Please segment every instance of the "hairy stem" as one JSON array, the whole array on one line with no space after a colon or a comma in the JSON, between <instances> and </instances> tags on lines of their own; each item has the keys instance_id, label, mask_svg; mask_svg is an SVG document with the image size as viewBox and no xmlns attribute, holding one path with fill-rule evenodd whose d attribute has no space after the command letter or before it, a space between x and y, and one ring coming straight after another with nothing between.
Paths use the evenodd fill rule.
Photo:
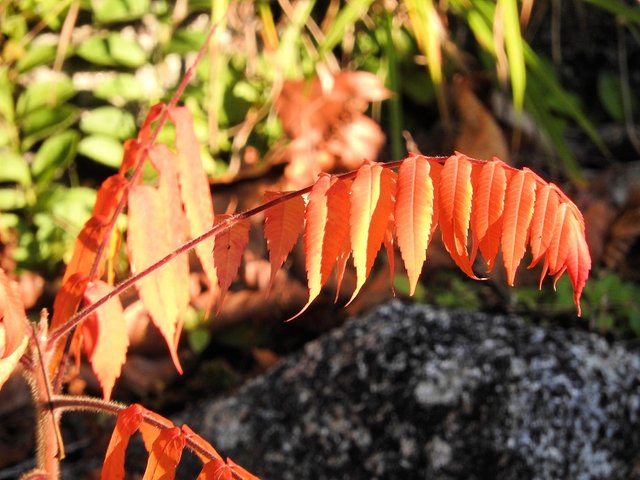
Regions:
<instances>
[{"instance_id":1,"label":"hairy stem","mask_svg":"<svg viewBox=\"0 0 640 480\"><path fill-rule=\"evenodd\" d=\"M51 398L47 403L46 408L48 409L55 410L58 415L66 411L88 411L105 413L116 416L129 406L118 402L108 401L93 397L57 395ZM195 438L186 437L186 446L195 453L202 457L212 460L217 459L221 460L217 453L212 451ZM174 424L169 420L157 415L149 415L145 410L143 413L143 422L159 429L165 429L174 427Z\"/></svg>"}]
</instances>

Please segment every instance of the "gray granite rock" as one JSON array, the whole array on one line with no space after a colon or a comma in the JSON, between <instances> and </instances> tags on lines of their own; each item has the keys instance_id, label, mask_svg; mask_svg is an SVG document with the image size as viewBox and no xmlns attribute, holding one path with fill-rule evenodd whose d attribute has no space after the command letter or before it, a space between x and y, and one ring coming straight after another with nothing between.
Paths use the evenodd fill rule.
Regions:
<instances>
[{"instance_id":1,"label":"gray granite rock","mask_svg":"<svg viewBox=\"0 0 640 480\"><path fill-rule=\"evenodd\" d=\"M305 347L303 351L283 361L265 375L250 381L229 399L199 404L180 418L235 461L265 479L630 479L640 462L640 356L587 333L535 327L518 318L438 309L394 301L364 318L355 319Z\"/></svg>"}]
</instances>

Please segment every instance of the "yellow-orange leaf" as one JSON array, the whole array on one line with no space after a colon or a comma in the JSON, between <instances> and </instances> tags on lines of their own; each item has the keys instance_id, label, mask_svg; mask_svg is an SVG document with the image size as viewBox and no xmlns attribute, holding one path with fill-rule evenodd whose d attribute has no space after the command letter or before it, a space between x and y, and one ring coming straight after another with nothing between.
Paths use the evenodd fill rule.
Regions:
<instances>
[{"instance_id":1,"label":"yellow-orange leaf","mask_svg":"<svg viewBox=\"0 0 640 480\"><path fill-rule=\"evenodd\" d=\"M530 244L533 260L529 268L534 267L546 252L551 242L555 223L555 218L559 203L558 196L554 188L547 184L537 189L533 215L530 228Z\"/></svg>"},{"instance_id":2,"label":"yellow-orange leaf","mask_svg":"<svg viewBox=\"0 0 640 480\"><path fill-rule=\"evenodd\" d=\"M108 301L83 321L81 329L82 339L84 349L93 371L98 379L103 390L104 398L109 401L115 380L120 376L122 366L125 362L129 342L122 306L119 297L115 296ZM84 299L87 304L93 303L111 292L114 288L103 281L97 280L88 285L84 293Z\"/></svg>"},{"instance_id":3,"label":"yellow-orange leaf","mask_svg":"<svg viewBox=\"0 0 640 480\"><path fill-rule=\"evenodd\" d=\"M444 245L457 265L470 277L475 278L471 265L467 248L467 239L470 221L472 197L472 185L471 181L472 165L468 158L460 153L447 158L440 174L440 180L438 188L438 219Z\"/></svg>"},{"instance_id":4,"label":"yellow-orange leaf","mask_svg":"<svg viewBox=\"0 0 640 480\"><path fill-rule=\"evenodd\" d=\"M23 304L14 281L13 283L0 267L0 389L7 380L16 367L26 348L28 343L28 333L27 331L28 323Z\"/></svg>"},{"instance_id":5,"label":"yellow-orange leaf","mask_svg":"<svg viewBox=\"0 0 640 480\"><path fill-rule=\"evenodd\" d=\"M125 472L124 468L125 452L131 436L138 430L143 421L143 412L146 410L141 406L137 404L133 404L120 412L105 455L101 475L101 480L124 480Z\"/></svg>"},{"instance_id":6,"label":"yellow-orange leaf","mask_svg":"<svg viewBox=\"0 0 640 480\"><path fill-rule=\"evenodd\" d=\"M309 292L309 298L307 303L296 316L305 311L318 295L322 287L326 282L340 255L345 242L348 237L348 216L349 194L348 189L343 181L322 172L311 190L305 213L304 241L305 261Z\"/></svg>"},{"instance_id":7,"label":"yellow-orange leaf","mask_svg":"<svg viewBox=\"0 0 640 480\"><path fill-rule=\"evenodd\" d=\"M142 480L174 480L176 468L180 460L186 441L183 431L176 426L171 428L163 429L152 446L144 475Z\"/></svg>"},{"instance_id":8,"label":"yellow-orange leaf","mask_svg":"<svg viewBox=\"0 0 640 480\"><path fill-rule=\"evenodd\" d=\"M191 114L186 107L175 107L169 111L169 115L176 128L175 143L177 155L180 190L181 198L189 224L191 237L196 237L212 227L214 218L212 198L208 178L201 162L199 144L193 129L193 122ZM211 285L216 284L215 270L211 253L213 249L213 238L200 243L194 248Z\"/></svg>"},{"instance_id":9,"label":"yellow-orange leaf","mask_svg":"<svg viewBox=\"0 0 640 480\"><path fill-rule=\"evenodd\" d=\"M507 182L507 177L503 161L489 161L480 168L474 187L471 215L471 228L473 244L471 258L473 263L478 247L487 265L488 271L492 270L499 249L502 226L502 218Z\"/></svg>"},{"instance_id":10,"label":"yellow-orange leaf","mask_svg":"<svg viewBox=\"0 0 640 480\"><path fill-rule=\"evenodd\" d=\"M431 232L434 209L434 189L430 174L430 162L424 156L410 156L402 164L398 173L395 210L394 214L396 227L397 242L409 279L409 294L413 295L420 274L425 260Z\"/></svg>"},{"instance_id":11,"label":"yellow-orange leaf","mask_svg":"<svg viewBox=\"0 0 640 480\"><path fill-rule=\"evenodd\" d=\"M250 224L248 220L243 219L226 228L216 235L214 243L213 256L216 273L221 291L219 306L221 304L228 289L235 278L242 259L243 254L249 238L249 234ZM227 214L216 217L217 223L231 217L232 216Z\"/></svg>"},{"instance_id":12,"label":"yellow-orange leaf","mask_svg":"<svg viewBox=\"0 0 640 480\"><path fill-rule=\"evenodd\" d=\"M177 201L180 197L176 157L164 144L153 145L149 152L149 157L152 163L159 173L158 192L166 211L166 223L164 231L167 238L167 245L169 249L176 249L186 241L187 221L181 202ZM176 302L178 313L179 323L185 318L189 302L189 260L188 255L180 255L163 267L173 276Z\"/></svg>"},{"instance_id":13,"label":"yellow-orange leaf","mask_svg":"<svg viewBox=\"0 0 640 480\"><path fill-rule=\"evenodd\" d=\"M304 201L299 195L289 200L280 203L269 208L265 212L264 235L269 253L271 267L271 271L269 285L270 290L277 272L283 264L293 248L302 230L304 223L305 208ZM265 192L265 201L270 201L284 194L279 192Z\"/></svg>"},{"instance_id":14,"label":"yellow-orange leaf","mask_svg":"<svg viewBox=\"0 0 640 480\"><path fill-rule=\"evenodd\" d=\"M162 197L156 188L146 185L135 185L129 191L129 221L127 233L127 246L132 273L141 271L154 263L173 249L167 230L167 209ZM175 286L176 278L174 267L166 266L169 268L161 268L139 280L136 284L139 294L154 323L159 329L165 339L177 370L182 373L177 353L180 319L180 309Z\"/></svg>"},{"instance_id":15,"label":"yellow-orange leaf","mask_svg":"<svg viewBox=\"0 0 640 480\"><path fill-rule=\"evenodd\" d=\"M352 253L356 270L356 286L350 301L354 299L360 290L369 274L384 238L390 216L394 206L395 186L395 173L379 164L367 161L359 169L351 187L350 226L350 233Z\"/></svg>"},{"instance_id":16,"label":"yellow-orange leaf","mask_svg":"<svg viewBox=\"0 0 640 480\"><path fill-rule=\"evenodd\" d=\"M529 226L533 215L535 198L536 180L528 171L519 171L509 178L505 199L503 218L503 227L501 241L503 260L507 274L507 281L509 285L513 286L516 271L525 253L529 232Z\"/></svg>"}]
</instances>

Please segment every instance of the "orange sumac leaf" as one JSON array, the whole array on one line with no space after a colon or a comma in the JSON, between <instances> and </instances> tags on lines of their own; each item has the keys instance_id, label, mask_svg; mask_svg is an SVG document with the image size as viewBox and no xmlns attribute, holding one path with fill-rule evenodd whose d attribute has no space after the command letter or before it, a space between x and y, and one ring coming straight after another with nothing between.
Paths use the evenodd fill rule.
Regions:
<instances>
[{"instance_id":1,"label":"orange sumac leaf","mask_svg":"<svg viewBox=\"0 0 640 480\"><path fill-rule=\"evenodd\" d=\"M227 458L226 463L220 459L215 459L206 463L197 478L197 480L231 480L235 478L239 478L243 480L259 480L259 478L238 465L229 458Z\"/></svg>"},{"instance_id":2,"label":"orange sumac leaf","mask_svg":"<svg viewBox=\"0 0 640 480\"><path fill-rule=\"evenodd\" d=\"M233 478L232 472L229 466L221 459L213 459L204 464L202 470L196 480L232 480Z\"/></svg>"},{"instance_id":3,"label":"orange sumac leaf","mask_svg":"<svg viewBox=\"0 0 640 480\"><path fill-rule=\"evenodd\" d=\"M143 421L144 408L137 404L133 404L120 412L106 452L101 475L101 480L117 480L124 479L125 473L124 469L125 453L127 447L131 436L138 430Z\"/></svg>"},{"instance_id":4,"label":"orange sumac leaf","mask_svg":"<svg viewBox=\"0 0 640 480\"><path fill-rule=\"evenodd\" d=\"M467 249L467 239L470 221L472 197L472 185L471 181L472 165L468 158L461 154L456 154L447 159L440 173L440 179L438 189L438 202L439 224L442 234L443 243L457 265L470 277L476 278L472 270L469 255Z\"/></svg>"},{"instance_id":5,"label":"orange sumac leaf","mask_svg":"<svg viewBox=\"0 0 640 480\"><path fill-rule=\"evenodd\" d=\"M190 229L191 236L196 237L212 227L214 218L212 197L208 179L200 158L199 144L194 132L192 116L187 107L177 107L169 110L169 115L176 128L175 145L177 155L180 190L180 194ZM213 239L209 239L198 244L195 248L196 254L211 285L215 285L215 271L211 252L213 248Z\"/></svg>"},{"instance_id":6,"label":"orange sumac leaf","mask_svg":"<svg viewBox=\"0 0 640 480\"><path fill-rule=\"evenodd\" d=\"M370 272L385 235L389 219L393 209L395 193L395 173L379 164L367 161L359 169L351 187L350 224L350 232L352 253L356 270L356 287L350 301L352 301L359 292Z\"/></svg>"},{"instance_id":7,"label":"orange sumac leaf","mask_svg":"<svg viewBox=\"0 0 640 480\"><path fill-rule=\"evenodd\" d=\"M147 185L134 185L129 192L129 223L127 233L127 246L132 273L143 270L170 252L173 248L167 232L167 208L159 191L154 187ZM139 294L154 323L159 329L165 339L177 370L182 373L177 353L179 335L180 309L174 283L186 281L181 278L177 278L175 266L171 263L140 279L136 284Z\"/></svg>"},{"instance_id":8,"label":"orange sumac leaf","mask_svg":"<svg viewBox=\"0 0 640 480\"><path fill-rule=\"evenodd\" d=\"M410 156L402 164L398 173L395 210L394 215L395 219L397 242L409 279L409 294L413 295L420 274L425 260L431 232L434 209L434 189L430 174L430 163L424 156Z\"/></svg>"},{"instance_id":9,"label":"orange sumac leaf","mask_svg":"<svg viewBox=\"0 0 640 480\"><path fill-rule=\"evenodd\" d=\"M576 218L572 211L569 217L569 226L571 231L570 240L570 248L569 248L566 261L567 271L574 290L574 302L577 308L578 316L581 316L580 298L591 268L591 259L585 235L584 227L581 218Z\"/></svg>"},{"instance_id":10,"label":"orange sumac leaf","mask_svg":"<svg viewBox=\"0 0 640 480\"><path fill-rule=\"evenodd\" d=\"M174 480L176 468L180 460L186 441L183 431L178 427L163 429L155 441L152 446L144 475L142 480Z\"/></svg>"},{"instance_id":11,"label":"orange sumac leaf","mask_svg":"<svg viewBox=\"0 0 640 480\"><path fill-rule=\"evenodd\" d=\"M270 290L277 272L283 264L293 248L302 230L304 223L305 208L304 201L299 195L289 200L280 203L269 208L265 212L264 235L269 253L271 267L271 271L269 285ZM265 192L265 201L270 201L284 194L283 193L271 192Z\"/></svg>"},{"instance_id":12,"label":"orange sumac leaf","mask_svg":"<svg viewBox=\"0 0 640 480\"><path fill-rule=\"evenodd\" d=\"M474 188L471 215L471 227L473 244L471 257L473 262L478 248L486 262L488 271L492 270L499 249L502 226L502 218L507 182L507 177L504 167L504 163L500 161L490 161L483 165L479 170Z\"/></svg>"},{"instance_id":13,"label":"orange sumac leaf","mask_svg":"<svg viewBox=\"0 0 640 480\"><path fill-rule=\"evenodd\" d=\"M18 292L15 282L11 281L4 271L0 267L0 389L7 380L19 362L27 346L29 337L27 332L28 322L22 301Z\"/></svg>"},{"instance_id":14,"label":"orange sumac leaf","mask_svg":"<svg viewBox=\"0 0 640 480\"><path fill-rule=\"evenodd\" d=\"M149 158L160 175L158 182L158 190L161 201L165 205L166 223L164 230L167 240L167 247L171 250L176 249L186 241L187 221L181 202L176 201L180 198L176 156L164 145L159 144L153 146L149 152ZM181 255L171 260L170 264L163 267L169 270L174 279L175 296L179 322L185 318L189 302L189 260L188 255Z\"/></svg>"},{"instance_id":15,"label":"orange sumac leaf","mask_svg":"<svg viewBox=\"0 0 640 480\"><path fill-rule=\"evenodd\" d=\"M127 181L121 174L115 174L105 180L98 191L92 215L83 227L75 242L71 259L67 266L62 280L63 284L74 274L79 272L87 276L97 256L98 248L105 238L110 220L118 204L126 190ZM96 274L98 278L103 273L104 259L100 259L100 264Z\"/></svg>"},{"instance_id":16,"label":"orange sumac leaf","mask_svg":"<svg viewBox=\"0 0 640 480\"><path fill-rule=\"evenodd\" d=\"M88 275L95 260L97 255L98 249L107 232L109 221L106 217L100 216L92 216L87 220L75 241L72 257L65 271L62 282L65 283L74 273L80 273L84 275ZM96 275L101 276L103 272L103 259L101 259L99 268Z\"/></svg>"},{"instance_id":17,"label":"orange sumac leaf","mask_svg":"<svg viewBox=\"0 0 640 480\"><path fill-rule=\"evenodd\" d=\"M81 301L88 283L88 278L84 273L76 272L65 281L63 283L55 298L53 308L53 315L50 328L53 329L63 324L76 312ZM65 347L65 340L57 342L49 364L50 368L49 372L52 377L57 369ZM73 350L76 354L76 361L79 365L80 357L80 336L77 332L74 337L74 348Z\"/></svg>"},{"instance_id":18,"label":"orange sumac leaf","mask_svg":"<svg viewBox=\"0 0 640 480\"><path fill-rule=\"evenodd\" d=\"M570 249L572 245L570 236L574 233L569 218L571 214L568 203L561 203L557 209L555 219L552 237L545 260L545 263L549 271L549 275L554 275L560 271L563 267Z\"/></svg>"},{"instance_id":19,"label":"orange sumac leaf","mask_svg":"<svg viewBox=\"0 0 640 480\"><path fill-rule=\"evenodd\" d=\"M501 240L503 260L507 274L508 285L513 286L516 271L525 253L529 232L529 226L533 215L535 198L536 182L534 177L528 171L524 170L516 173L509 179L505 196L502 233Z\"/></svg>"},{"instance_id":20,"label":"orange sumac leaf","mask_svg":"<svg viewBox=\"0 0 640 480\"><path fill-rule=\"evenodd\" d=\"M322 172L311 190L305 212L304 241L305 263L309 292L309 298L306 304L296 316L305 311L317 296L326 282L340 255L349 232L348 227L348 216L349 192L345 183L337 178Z\"/></svg>"},{"instance_id":21,"label":"orange sumac leaf","mask_svg":"<svg viewBox=\"0 0 640 480\"><path fill-rule=\"evenodd\" d=\"M530 228L530 246L533 259L530 268L534 266L546 252L551 242L554 229L556 213L559 205L558 195L552 185L547 184L537 189L533 215Z\"/></svg>"},{"instance_id":22,"label":"orange sumac leaf","mask_svg":"<svg viewBox=\"0 0 640 480\"><path fill-rule=\"evenodd\" d=\"M83 347L93 370L101 385L105 400L110 399L113 386L116 380L120 375L122 367L126 360L126 355L128 347L128 338L126 325L123 313L123 309L120 299L116 296L108 301L82 322L81 331ZM103 281L97 280L88 285L84 293L84 299L87 304L91 304L110 293L114 288Z\"/></svg>"},{"instance_id":23,"label":"orange sumac leaf","mask_svg":"<svg viewBox=\"0 0 640 480\"><path fill-rule=\"evenodd\" d=\"M213 254L213 258L217 277L221 291L219 305L221 305L225 295L236 276L241 262L244 251L249 239L250 224L248 220L243 219L233 223L229 227L224 229L215 236ZM223 221L232 215L218 215L218 221Z\"/></svg>"}]
</instances>

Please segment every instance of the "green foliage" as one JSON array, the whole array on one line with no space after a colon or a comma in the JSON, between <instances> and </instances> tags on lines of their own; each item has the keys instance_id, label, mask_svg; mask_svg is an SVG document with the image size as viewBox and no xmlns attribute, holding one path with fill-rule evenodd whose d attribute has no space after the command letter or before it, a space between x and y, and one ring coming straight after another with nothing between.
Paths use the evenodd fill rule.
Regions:
<instances>
[{"instance_id":1,"label":"green foliage","mask_svg":"<svg viewBox=\"0 0 640 480\"><path fill-rule=\"evenodd\" d=\"M600 276L591 278L584 290L582 300L582 318L589 322L589 327L602 333L614 333L639 337L640 333L640 287L635 283L623 280L617 274L609 272L601 272ZM547 288L541 290L531 287L519 287L514 290L515 302L519 304L523 310L545 316L566 315L573 307L573 295L570 283L565 278L561 278L556 285L556 295L550 295Z\"/></svg>"}]
</instances>

